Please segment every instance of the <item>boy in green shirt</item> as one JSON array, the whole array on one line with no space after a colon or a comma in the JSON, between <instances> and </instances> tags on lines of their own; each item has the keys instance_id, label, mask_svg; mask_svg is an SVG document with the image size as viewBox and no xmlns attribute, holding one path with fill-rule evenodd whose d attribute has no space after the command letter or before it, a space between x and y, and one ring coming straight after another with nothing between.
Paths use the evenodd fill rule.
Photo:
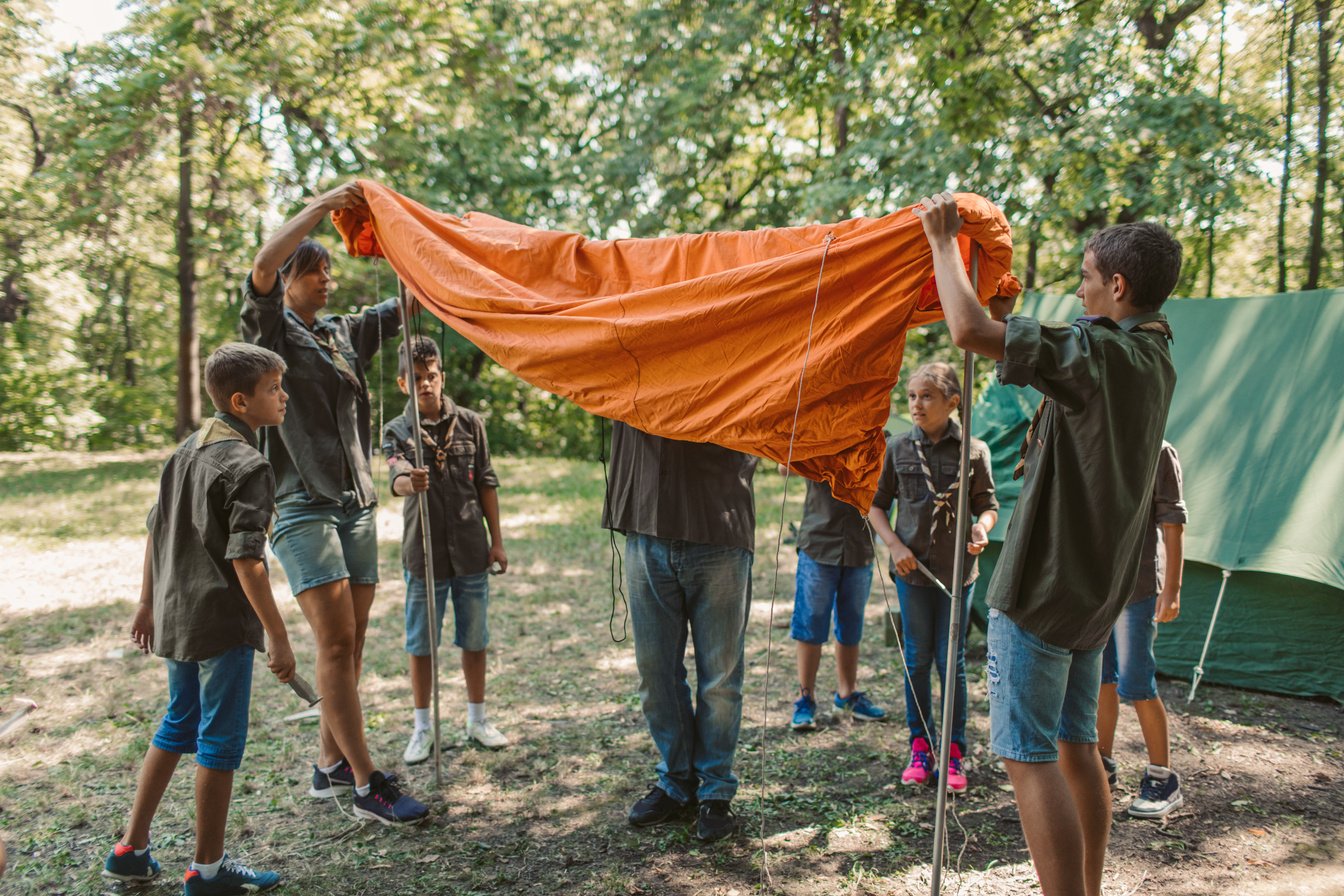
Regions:
<instances>
[{"instance_id":1,"label":"boy in green shirt","mask_svg":"<svg viewBox=\"0 0 1344 896\"><path fill-rule=\"evenodd\" d=\"M1048 326L992 302L990 318L981 311L962 264L956 238L961 223L953 196L947 193L924 199L916 209L930 242L943 311L955 345L998 360L1000 382L1033 386L1046 395L1024 445L1025 480L989 590L988 672L991 710L991 749L1003 759L1015 792L1023 830L1045 896L1099 896L1111 817L1109 788L1097 747L1096 719L1102 647L1134 587L1165 423L1176 376L1169 352L1170 331L1158 310L1176 285L1181 263L1181 245L1161 226L1147 222L1114 226L1095 234L1086 245L1078 294L1087 315L1069 326Z\"/></svg>"}]
</instances>

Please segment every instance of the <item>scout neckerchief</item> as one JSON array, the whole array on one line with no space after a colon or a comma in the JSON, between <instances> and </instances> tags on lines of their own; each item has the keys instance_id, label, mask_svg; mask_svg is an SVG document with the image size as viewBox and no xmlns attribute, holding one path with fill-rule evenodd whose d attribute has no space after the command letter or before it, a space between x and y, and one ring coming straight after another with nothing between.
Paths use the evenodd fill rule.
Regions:
<instances>
[{"instance_id":1,"label":"scout neckerchief","mask_svg":"<svg viewBox=\"0 0 1344 896\"><path fill-rule=\"evenodd\" d=\"M922 446L922 440L916 436L916 431L912 430L910 436L925 478L927 489L933 497L933 513L934 527L931 533L931 540L938 530L938 518L942 515L944 527L949 531L954 531L955 513L955 504L953 498L961 484L960 471L957 479L945 490L940 492L936 489L929 464Z\"/></svg>"},{"instance_id":2,"label":"scout neckerchief","mask_svg":"<svg viewBox=\"0 0 1344 896\"><path fill-rule=\"evenodd\" d=\"M429 426L422 425L421 430L422 441L428 447L433 450L437 467L441 471L445 469L449 445L450 447L459 419L455 405L449 413L452 419L449 427L441 443L435 440L431 434ZM441 400L441 412L446 409L446 404ZM436 426L442 422L442 417L431 425Z\"/></svg>"},{"instance_id":3,"label":"scout neckerchief","mask_svg":"<svg viewBox=\"0 0 1344 896\"><path fill-rule=\"evenodd\" d=\"M330 357L339 375L349 383L355 390L357 394L364 390L354 370L338 347L334 329L319 322L311 330L315 341Z\"/></svg>"}]
</instances>

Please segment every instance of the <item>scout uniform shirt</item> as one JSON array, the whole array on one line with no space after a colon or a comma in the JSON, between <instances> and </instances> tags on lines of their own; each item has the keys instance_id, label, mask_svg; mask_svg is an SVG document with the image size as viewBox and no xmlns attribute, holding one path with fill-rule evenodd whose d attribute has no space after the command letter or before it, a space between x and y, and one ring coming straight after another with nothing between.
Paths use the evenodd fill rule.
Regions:
<instances>
[{"instance_id":1,"label":"scout uniform shirt","mask_svg":"<svg viewBox=\"0 0 1344 896\"><path fill-rule=\"evenodd\" d=\"M444 396L442 417L437 420L421 419L423 465L430 471L428 497L431 544L436 579L482 574L489 568L489 542L479 498L480 488L498 488L499 481L492 467L483 419L475 412L459 406ZM390 468L390 479L393 484L398 476L408 475L415 465L412 396L403 414L385 425L382 449ZM403 515L402 561L404 568L419 579L425 579L424 553L419 510L419 492L404 498Z\"/></svg>"},{"instance_id":2,"label":"scout uniform shirt","mask_svg":"<svg viewBox=\"0 0 1344 896\"><path fill-rule=\"evenodd\" d=\"M263 296L256 293L249 273L243 284L244 301L240 329L243 340L276 351L288 364L282 383L290 398L286 418L279 427L267 427L261 434L260 447L274 468L279 498L303 490L314 500L345 504L343 494L353 494L355 505L362 508L377 503L369 465L371 450L371 410L364 370L383 341L398 334L400 327L396 300L389 300L354 314L318 317L312 328L283 304L284 286L279 275L271 292Z\"/></svg>"},{"instance_id":3,"label":"scout uniform shirt","mask_svg":"<svg viewBox=\"0 0 1344 896\"><path fill-rule=\"evenodd\" d=\"M911 432L889 438L873 506L887 513L893 500L897 502L896 517L892 527L896 536L948 589L955 589L953 578L956 549L954 519L959 496L952 487L959 477L962 430L957 419L949 419L944 437L935 443L917 425ZM970 528L982 513L999 508L993 481L988 447L983 441L972 438L970 452L970 492L968 502L969 515L965 526L968 543ZM967 550L963 566L966 585L978 578L978 558ZM916 568L910 574L899 577L908 584L929 587L934 585ZM888 569L892 578L898 577L893 562ZM927 475L920 457L921 449L928 465Z\"/></svg>"},{"instance_id":4,"label":"scout uniform shirt","mask_svg":"<svg viewBox=\"0 0 1344 896\"><path fill-rule=\"evenodd\" d=\"M274 478L248 424L222 412L209 419L177 448L163 468L157 501L146 520L150 534L154 629L153 648L156 655L183 662L201 662L244 644L265 652L264 629L239 582L232 560L238 558L263 558L274 502Z\"/></svg>"},{"instance_id":5,"label":"scout uniform shirt","mask_svg":"<svg viewBox=\"0 0 1344 896\"><path fill-rule=\"evenodd\" d=\"M806 479L807 485L803 517L797 541L798 549L817 563L835 566L866 567L872 562L874 554L871 536L864 516L853 506L834 498L827 483Z\"/></svg>"},{"instance_id":6,"label":"scout uniform shirt","mask_svg":"<svg viewBox=\"0 0 1344 896\"><path fill-rule=\"evenodd\" d=\"M1150 522L1154 477L1176 375L1168 347L1172 334L1161 313L1135 314L1118 323L1104 317L1079 319L1071 325L1051 325L1018 315L1006 316L1005 355L997 370L1000 383L1032 386L1046 396L1024 444L1025 479L989 589L987 605L1004 613L1020 627L1056 647L1085 650L1102 647L1134 589L1145 531Z\"/></svg>"},{"instance_id":7,"label":"scout uniform shirt","mask_svg":"<svg viewBox=\"0 0 1344 896\"><path fill-rule=\"evenodd\" d=\"M1161 591L1165 578L1166 553L1164 548L1162 524L1185 525L1188 521L1187 509L1183 498L1182 473L1177 452L1169 442L1162 441L1153 489L1151 518L1145 533L1140 566L1130 603L1136 603L1150 598Z\"/></svg>"}]
</instances>

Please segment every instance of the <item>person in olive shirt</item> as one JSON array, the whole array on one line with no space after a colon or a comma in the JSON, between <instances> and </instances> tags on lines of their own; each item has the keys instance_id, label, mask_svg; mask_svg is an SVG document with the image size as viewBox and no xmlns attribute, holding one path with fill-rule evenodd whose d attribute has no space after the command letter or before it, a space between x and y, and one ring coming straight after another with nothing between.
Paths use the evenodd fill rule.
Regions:
<instances>
[{"instance_id":1,"label":"person in olive shirt","mask_svg":"<svg viewBox=\"0 0 1344 896\"><path fill-rule=\"evenodd\" d=\"M150 850L150 826L182 755L196 754L196 844L194 861L184 876L184 893L229 895L270 890L281 882L276 872L256 872L225 854L224 843L234 773L240 766L246 746L254 653L268 651L268 667L282 683L292 678L296 666L285 625L273 598L264 555L274 496L273 472L256 445L256 430L280 424L286 415L287 396L281 383L286 364L276 353L245 343L228 343L211 354L204 369L205 387L218 412L179 446L163 468L156 502L150 513L140 603L130 629L136 647L164 658L168 673L168 707L142 763L132 810L123 838L108 854L101 872L105 878L130 882L147 882L161 871Z\"/></svg>"},{"instance_id":2,"label":"person in olive shirt","mask_svg":"<svg viewBox=\"0 0 1344 896\"><path fill-rule=\"evenodd\" d=\"M932 782L940 772L935 768L931 671L936 666L940 681L947 672L952 601L917 568L916 557L947 588L954 591L957 541L955 518L960 486L961 426L953 416L962 399L955 369L943 361L920 366L909 379L907 394L914 430L890 439L869 519L875 533L888 548L891 558L890 573L898 591L906 672L906 717L910 735L910 758L900 780L912 787ZM955 669L953 682L941 681L945 693L950 685L954 694L946 789L963 793L969 785L961 762L966 754L967 692L965 670L965 642L977 574L977 555L983 551L998 514L988 448L982 440L970 439L968 508L973 517L967 520L959 642L954 647ZM888 517L893 501L898 505L894 531Z\"/></svg>"},{"instance_id":3,"label":"person in olive shirt","mask_svg":"<svg viewBox=\"0 0 1344 896\"><path fill-rule=\"evenodd\" d=\"M794 605L790 633L797 646L797 668L800 686L790 726L795 731L815 730L816 703L814 694L823 644L827 642L834 616L836 674L837 686L832 698L834 705L859 721L882 721L888 714L857 688L859 648L864 626L864 613L871 590L873 547L863 516L856 508L835 498L826 483L807 480L803 519L799 530Z\"/></svg>"},{"instance_id":4,"label":"person in olive shirt","mask_svg":"<svg viewBox=\"0 0 1344 896\"><path fill-rule=\"evenodd\" d=\"M1001 757L1013 786L1024 834L1045 896L1099 896L1111 818L1110 792L1098 749L1096 722L1102 648L1133 590L1150 512L1156 466L1176 377L1169 346L1171 332L1159 310L1176 285L1181 265L1182 247L1162 226L1146 222L1113 226L1091 236L1084 248L1079 296L1087 316L1068 326L1048 326L991 301L991 318L981 311L963 265L956 238L961 223L953 195L944 192L915 206L931 245L938 293L954 344L997 360L1000 382L1034 387L1045 395L1024 443L1024 482L989 589L988 661L992 751Z\"/></svg>"},{"instance_id":5,"label":"person in olive shirt","mask_svg":"<svg viewBox=\"0 0 1344 896\"><path fill-rule=\"evenodd\" d=\"M333 798L354 788L354 814L389 824L419 821L429 813L426 806L401 791L394 781L375 768L368 749L358 688L364 641L378 576L374 488L371 473L371 410L364 370L383 342L399 334L397 300L390 300L352 315L322 315L334 287L327 250L306 235L333 211L366 204L358 183L349 183L321 195L285 224L262 246L243 285L242 338L279 353L289 365L285 383L294 406L283 426L262 438L261 447L275 470L277 503L272 545L317 642L316 686L323 695L319 729L319 758L312 771L311 797Z\"/></svg>"},{"instance_id":6,"label":"person in olive shirt","mask_svg":"<svg viewBox=\"0 0 1344 896\"><path fill-rule=\"evenodd\" d=\"M412 735L402 758L411 765L429 758L434 742L430 714L432 687L431 648L440 636L448 598L452 594L456 646L461 650L461 663L467 695L466 737L494 750L508 745L508 740L485 716L487 624L490 568L504 574L509 566L499 521L498 479L491 462L484 422L478 414L444 396L440 352L431 338L420 336L410 339L414 378L407 376L405 354L400 354L398 384L408 395L413 385L420 421L424 467L416 469L412 406L384 427L383 453L389 463L391 492L403 497L402 560L407 587L405 605L406 650L410 657L414 720ZM420 515L420 494L427 494L430 542L433 560L436 632L432 643L426 601L427 591L424 543Z\"/></svg>"},{"instance_id":7,"label":"person in olive shirt","mask_svg":"<svg viewBox=\"0 0 1344 896\"><path fill-rule=\"evenodd\" d=\"M752 481L757 459L723 447L651 436L621 422L613 426L610 478L601 525L626 534L626 571L642 709L661 760L656 767L658 783L630 809L629 823L640 827L671 821L698 802L696 837L707 842L731 835L736 823L730 805L739 784L733 768L741 720L745 630L748 618L755 521ZM684 658L688 634L694 641L697 685L693 704Z\"/></svg>"}]
</instances>

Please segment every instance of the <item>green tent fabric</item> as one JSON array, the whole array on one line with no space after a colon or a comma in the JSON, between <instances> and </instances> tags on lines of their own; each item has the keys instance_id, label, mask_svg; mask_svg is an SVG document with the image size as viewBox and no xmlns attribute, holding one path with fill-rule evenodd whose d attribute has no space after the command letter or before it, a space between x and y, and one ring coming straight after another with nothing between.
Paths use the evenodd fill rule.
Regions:
<instances>
[{"instance_id":1,"label":"green tent fabric","mask_svg":"<svg viewBox=\"0 0 1344 896\"><path fill-rule=\"evenodd\" d=\"M1344 675L1339 675L1344 648L1344 395L1344 289L1251 298L1171 300L1163 307L1175 334L1173 357L1179 376L1166 434L1181 456L1190 521L1185 534L1186 562L1180 619L1160 627L1156 650L1162 674L1188 680L1199 658L1224 570L1232 571L1204 666L1204 681L1306 696L1327 696L1344 703ZM1023 435L1040 395L1028 390L993 385L976 405L973 431L990 445L1004 520L1015 503L1021 484L1010 479ZM1076 297L1030 297L1020 311L1045 320L1069 321L1081 313ZM998 555L997 542L981 558L986 576ZM992 535L1000 540L1007 527L1000 523Z\"/></svg>"}]
</instances>

